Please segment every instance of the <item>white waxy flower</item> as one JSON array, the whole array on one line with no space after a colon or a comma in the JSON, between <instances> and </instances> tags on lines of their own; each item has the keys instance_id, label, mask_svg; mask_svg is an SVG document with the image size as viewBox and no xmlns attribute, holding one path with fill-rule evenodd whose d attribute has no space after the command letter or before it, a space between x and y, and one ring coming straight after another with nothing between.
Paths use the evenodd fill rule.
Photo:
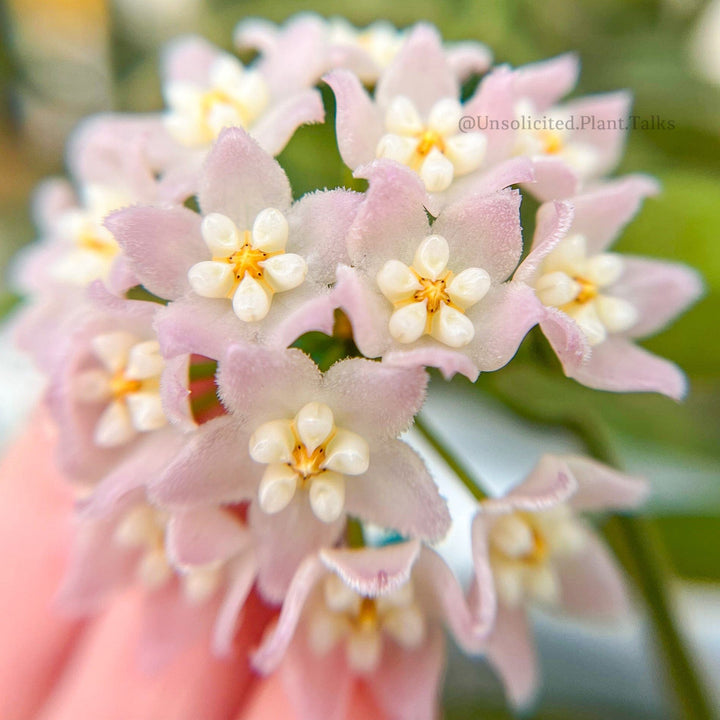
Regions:
<instances>
[{"instance_id":1,"label":"white waxy flower","mask_svg":"<svg viewBox=\"0 0 720 720\"><path fill-rule=\"evenodd\" d=\"M292 421L281 419L265 423L256 429L249 440L249 452L254 461L268 465L260 484L258 495L260 507L269 514L280 512L290 503L298 489L307 490L310 507L317 518L326 523L334 522L342 516L345 504L345 475L360 475L367 471L369 464L369 447L365 439L355 433L336 427L332 410L322 402L310 402L303 406Z\"/></svg>"},{"instance_id":2,"label":"white waxy flower","mask_svg":"<svg viewBox=\"0 0 720 720\"><path fill-rule=\"evenodd\" d=\"M411 295L422 288L416 276L408 266L397 260L390 260L385 263L377 275L377 282L380 289L387 299L393 302L404 299Z\"/></svg>"},{"instance_id":3,"label":"white waxy flower","mask_svg":"<svg viewBox=\"0 0 720 720\"><path fill-rule=\"evenodd\" d=\"M427 637L426 617L414 599L413 582L409 581L390 594L372 598L362 596L345 584L339 576L329 573L323 584L323 592L310 617L310 647L318 655L324 654L344 640L346 660L355 673L366 674L375 670L380 662L385 636L405 649L418 649Z\"/></svg>"},{"instance_id":4,"label":"white waxy flower","mask_svg":"<svg viewBox=\"0 0 720 720\"><path fill-rule=\"evenodd\" d=\"M253 246L257 249L270 253L284 251L288 239L289 229L287 221L284 215L279 211L273 208L266 208L259 213L255 219L252 230Z\"/></svg>"},{"instance_id":5,"label":"white waxy flower","mask_svg":"<svg viewBox=\"0 0 720 720\"><path fill-rule=\"evenodd\" d=\"M240 249L242 243L237 228L232 220L226 216L219 213L211 213L203 218L201 226L201 231L203 238L214 257L228 257Z\"/></svg>"},{"instance_id":6,"label":"white waxy flower","mask_svg":"<svg viewBox=\"0 0 720 720\"><path fill-rule=\"evenodd\" d=\"M273 463L285 463L291 461L295 441L290 422L285 420L278 420L268 422L260 426L252 435L249 442L249 449L250 455L256 462L268 464Z\"/></svg>"},{"instance_id":7,"label":"white waxy flower","mask_svg":"<svg viewBox=\"0 0 720 720\"><path fill-rule=\"evenodd\" d=\"M400 308L393 313L389 322L389 329L390 333L398 342L405 343L411 343L419 339L425 331L426 327L428 310L427 309L427 300L420 302L415 302Z\"/></svg>"},{"instance_id":8,"label":"white waxy flower","mask_svg":"<svg viewBox=\"0 0 720 720\"><path fill-rule=\"evenodd\" d=\"M330 471L326 471L314 477L310 485L309 494L310 505L317 518L326 523L332 523L339 519L343 512L345 501L345 479L343 475Z\"/></svg>"},{"instance_id":9,"label":"white waxy flower","mask_svg":"<svg viewBox=\"0 0 720 720\"><path fill-rule=\"evenodd\" d=\"M367 471L369 464L369 448L366 440L354 432L338 429L334 436L327 446L325 456L324 467L342 474L353 475L358 475Z\"/></svg>"},{"instance_id":10,"label":"white waxy flower","mask_svg":"<svg viewBox=\"0 0 720 720\"><path fill-rule=\"evenodd\" d=\"M565 505L559 505L549 510L529 513L519 511L497 517L490 527L489 540L491 565L499 597L507 606L518 607L527 599L552 606L559 601L560 586L555 567L555 563L558 558L571 556L581 551L585 546L586 534L584 528L575 518L570 508Z\"/></svg>"},{"instance_id":11,"label":"white waxy flower","mask_svg":"<svg viewBox=\"0 0 720 720\"><path fill-rule=\"evenodd\" d=\"M297 287L304 282L307 272L307 265L305 261L301 256L291 253L285 253L268 259L262 262L267 280L275 292L283 292Z\"/></svg>"},{"instance_id":12,"label":"white waxy flower","mask_svg":"<svg viewBox=\"0 0 720 720\"><path fill-rule=\"evenodd\" d=\"M283 510L291 501L295 493L297 485L297 475L293 469L285 464L275 463L268 465L258 488L258 500L263 511L269 514L274 514Z\"/></svg>"},{"instance_id":13,"label":"white waxy flower","mask_svg":"<svg viewBox=\"0 0 720 720\"><path fill-rule=\"evenodd\" d=\"M624 273L625 266L621 256L611 253L601 253L587 257L587 241L583 235L575 234L564 239L544 260L535 288L538 297L543 304L559 308L573 318L585 335L590 346L601 344L609 333L625 332L634 326L638 319L637 309L629 301L612 296L612 287Z\"/></svg>"},{"instance_id":14,"label":"white waxy flower","mask_svg":"<svg viewBox=\"0 0 720 720\"><path fill-rule=\"evenodd\" d=\"M317 402L312 402L303 406L296 416L295 423L299 438L303 443L308 453L312 453L323 443L328 439L334 428L334 415L327 405Z\"/></svg>"},{"instance_id":15,"label":"white waxy flower","mask_svg":"<svg viewBox=\"0 0 720 720\"><path fill-rule=\"evenodd\" d=\"M213 563L213 564L201 566L192 566L185 571L182 578L183 593L190 603L197 605L203 604L211 598L218 589L222 581L222 570L220 565Z\"/></svg>"},{"instance_id":16,"label":"white waxy flower","mask_svg":"<svg viewBox=\"0 0 720 720\"><path fill-rule=\"evenodd\" d=\"M233 309L238 318L246 322L255 322L261 320L266 317L269 311L271 303L271 298L266 290L258 281L246 274L239 284L233 295L232 304Z\"/></svg>"},{"instance_id":17,"label":"white waxy flower","mask_svg":"<svg viewBox=\"0 0 720 720\"><path fill-rule=\"evenodd\" d=\"M159 387L165 363L160 353L159 343L155 340L139 342L137 337L124 331L96 335L91 342L92 351L103 367L89 370L79 374L73 390L81 402L109 402L97 421L93 437L95 443L101 447L117 447L130 441L140 432L149 432L166 426L167 419L163 410Z\"/></svg>"},{"instance_id":18,"label":"white waxy flower","mask_svg":"<svg viewBox=\"0 0 720 720\"><path fill-rule=\"evenodd\" d=\"M281 212L274 208L265 208L255 218L252 231L240 231L230 218L215 212L205 217L202 224L202 235L214 258L194 264L188 271L188 279L191 286L198 295L210 298L227 298L232 300L232 307L237 317L244 322L258 322L264 319L270 311L274 294L294 289L305 281L308 269L306 261L299 255L285 252L289 232L287 220Z\"/></svg>"},{"instance_id":19,"label":"white waxy flower","mask_svg":"<svg viewBox=\"0 0 720 720\"><path fill-rule=\"evenodd\" d=\"M413 262L413 266L419 274L428 279L432 280L436 280L445 269L448 263L449 257L449 247L447 242L442 236L436 235L431 235L422 240L416 251Z\"/></svg>"},{"instance_id":20,"label":"white waxy flower","mask_svg":"<svg viewBox=\"0 0 720 720\"><path fill-rule=\"evenodd\" d=\"M233 126L249 129L265 111L270 101L270 95L267 83L262 74L254 70L246 70L237 59L229 55L222 55L216 59L209 71L207 84L203 85L176 81L168 83L164 90L168 110L165 117L166 127L179 143L193 147L207 146L214 141L224 127Z\"/></svg>"},{"instance_id":21,"label":"white waxy flower","mask_svg":"<svg viewBox=\"0 0 720 720\"><path fill-rule=\"evenodd\" d=\"M491 281L489 274L482 268L470 267L455 275L447 267L450 260L449 246L445 238L439 235L430 235L421 241L414 255L413 265L409 267L398 260L388 260L375 277L382 294L396 307L390 318L388 328L391 335L398 342L408 344L417 341L426 333L445 345L455 348L465 347L475 336L475 328L464 312L483 298L490 289Z\"/></svg>"},{"instance_id":22,"label":"white waxy flower","mask_svg":"<svg viewBox=\"0 0 720 720\"><path fill-rule=\"evenodd\" d=\"M429 192L442 192L451 185L455 177L471 173L480 167L485 157L486 137L480 132L464 133L458 128L462 115L462 105L454 98L442 98L431 108L425 122L409 97L397 96L389 103L385 117L385 134L380 138L375 155L380 158L388 158L409 166L419 174Z\"/></svg>"}]
</instances>

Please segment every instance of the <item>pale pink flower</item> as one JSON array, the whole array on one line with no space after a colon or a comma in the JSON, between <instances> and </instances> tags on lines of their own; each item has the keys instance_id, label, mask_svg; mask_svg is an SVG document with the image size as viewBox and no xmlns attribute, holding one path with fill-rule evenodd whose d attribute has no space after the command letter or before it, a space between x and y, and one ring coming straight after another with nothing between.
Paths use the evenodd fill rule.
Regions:
<instances>
[{"instance_id":1,"label":"pale pink flower","mask_svg":"<svg viewBox=\"0 0 720 720\"><path fill-rule=\"evenodd\" d=\"M531 164L523 158L497 165L497 161L508 159L498 155L493 146L495 132L461 132L462 115L479 115L491 104L497 92L491 83L483 81L474 96L463 106L460 101L460 83L446 56L437 32L430 26L418 25L412 31L398 54L379 79L374 95L370 97L354 74L347 70L335 70L325 77L335 94L337 105L336 130L339 150L344 161L353 171L377 158L386 158L408 166L418 173L429 193L428 208L435 215L444 204L489 183L484 172L491 168L499 187L532 180Z\"/></svg>"},{"instance_id":2,"label":"pale pink flower","mask_svg":"<svg viewBox=\"0 0 720 720\"><path fill-rule=\"evenodd\" d=\"M497 68L488 77L486 81L494 87L494 97L488 113L477 117L479 128L495 121L502 125L496 136L496 150L502 156L525 156L532 160L536 182L525 185L525 189L542 200L566 198L576 194L590 183L610 173L619 162L627 133L631 98L628 92L622 91L584 97L562 104L557 103L576 86L580 63L574 54L566 54L552 59L524 66L511 71L506 68Z\"/></svg>"},{"instance_id":3,"label":"pale pink flower","mask_svg":"<svg viewBox=\"0 0 720 720\"><path fill-rule=\"evenodd\" d=\"M368 357L382 357L397 365L423 365L439 367L447 377L459 372L474 380L481 370L497 370L510 360L525 334L543 315L531 290L523 283L504 283L516 266L523 250L519 214L520 193L510 190L470 194L444 208L430 226L425 209L427 194L417 174L395 163L381 159L368 169L369 188L348 235L347 247L351 267L339 266L335 300L349 316L358 348Z\"/></svg>"},{"instance_id":4,"label":"pale pink flower","mask_svg":"<svg viewBox=\"0 0 720 720\"><path fill-rule=\"evenodd\" d=\"M323 550L305 560L292 580L276 627L269 632L254 657L254 666L266 673L278 667L285 688L300 720L323 718L334 720L344 718L353 683L361 681L384 713L398 720L430 720L436 716L439 690L445 663L444 627L448 627L457 643L467 651L476 652L491 626L493 608L487 597L477 598L481 616L472 616L461 588L450 569L436 553L414 541L377 548Z\"/></svg>"},{"instance_id":5,"label":"pale pink flower","mask_svg":"<svg viewBox=\"0 0 720 720\"><path fill-rule=\"evenodd\" d=\"M219 395L230 414L206 422L186 437L186 445L150 486L152 501L168 507L206 507L250 501L248 520L255 539L260 591L272 602L281 600L293 574L304 557L321 547L334 545L344 528L346 513L414 537L434 539L444 536L450 521L446 506L420 458L398 437L409 425L423 401L427 377L423 369L401 369L357 358L336 363L323 376L313 361L299 350L271 350L255 345L233 345L220 361L218 376Z\"/></svg>"},{"instance_id":6,"label":"pale pink flower","mask_svg":"<svg viewBox=\"0 0 720 720\"><path fill-rule=\"evenodd\" d=\"M676 263L607 252L608 247L637 212L644 197L657 191L656 182L644 176L628 176L605 184L565 202L544 204L540 209L532 250L513 278L532 286L545 307L545 315L539 322L562 363L567 375L590 387L621 392L635 391L660 392L679 400L686 392L686 378L677 366L648 352L635 344L633 340L655 334L702 294L702 283L697 271Z\"/></svg>"},{"instance_id":7,"label":"pale pink flower","mask_svg":"<svg viewBox=\"0 0 720 720\"><path fill-rule=\"evenodd\" d=\"M122 248L132 269L145 288L159 296L173 301L162 314L160 335L168 337L165 355L194 352L217 358L228 340L241 338L286 346L307 330L333 331L333 307L328 288L335 279L335 266L345 258L344 237L362 196L342 189L312 193L293 204L289 182L282 168L241 129L231 128L224 130L209 155L202 174L199 200L202 216L184 207L136 206L112 215L106 223ZM227 340L215 355L209 343L177 350L169 336L174 335L181 345L187 337L211 328L224 331Z\"/></svg>"},{"instance_id":8,"label":"pale pink flower","mask_svg":"<svg viewBox=\"0 0 720 720\"><path fill-rule=\"evenodd\" d=\"M374 84L395 58L413 29L399 30L387 21L378 20L363 28L356 28L343 18L335 17L326 20L313 13L301 13L292 17L281 27L263 19L253 18L241 21L235 29L235 43L241 50L254 49L262 53L258 65L269 75L277 75L286 81L311 85L317 83L325 72L339 68L350 70L366 83ZM485 72L490 65L492 57L487 47L478 42L444 43L447 60L461 81L472 74ZM300 62L287 50L302 45L309 49L302 55L304 61Z\"/></svg>"},{"instance_id":9,"label":"pale pink flower","mask_svg":"<svg viewBox=\"0 0 720 720\"><path fill-rule=\"evenodd\" d=\"M487 644L487 657L503 679L510 702L522 708L532 700L538 686L538 671L527 615L527 606L536 605L593 618L615 618L627 612L628 601L622 575L611 553L586 523L576 516L576 512L631 508L641 502L647 494L647 484L641 479L618 472L597 462L582 457L545 455L528 478L504 497L483 501L473 523L475 571L482 577L493 576L497 595L497 619Z\"/></svg>"}]
</instances>

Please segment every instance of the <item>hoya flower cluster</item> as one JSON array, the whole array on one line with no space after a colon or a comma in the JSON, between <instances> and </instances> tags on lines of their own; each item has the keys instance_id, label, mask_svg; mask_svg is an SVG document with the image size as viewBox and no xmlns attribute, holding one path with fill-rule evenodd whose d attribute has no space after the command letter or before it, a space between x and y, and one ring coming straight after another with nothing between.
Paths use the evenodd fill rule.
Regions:
<instances>
[{"instance_id":1,"label":"hoya flower cluster","mask_svg":"<svg viewBox=\"0 0 720 720\"><path fill-rule=\"evenodd\" d=\"M446 44L426 23L399 32L380 23L360 32L345 23L301 15L279 27L258 21L240 23L234 37L239 48L259 51L251 65L195 36L173 42L162 57L166 111L151 116L109 115L89 119L74 136L69 157L71 179L43 185L35 205L43 239L24 256L20 276L30 301L20 320L19 339L48 376L47 401L61 433L57 462L78 491L75 553L61 592L63 605L77 613L95 612L113 591L132 584L144 585L150 618L165 613L177 626L148 622L144 646L150 656L170 655L201 628L213 625L207 653L228 655L251 594L280 611L251 660L259 673L280 672L303 720L342 718L352 682L360 677L389 717L410 720L434 717L444 663L445 630L466 653L486 656L500 674L513 705L531 701L538 680L526 610L535 603L590 615L617 615L628 604L621 578L610 554L578 512L632 507L645 495L645 483L581 457L544 456L529 477L505 497L478 501L467 552L473 556L475 578L463 588L434 547L453 522L437 483L403 436L423 404L430 368L475 379L510 362L528 331L539 324L569 377L595 389L685 394L681 370L633 343L661 328L700 294L696 273L673 263L616 254L609 248L657 184L644 175L607 179L622 154L623 131L508 130L520 116L625 118L630 104L625 92L562 102L577 81L578 61L572 54L516 69L490 66L489 50L477 43ZM323 82L335 93L337 149L363 191L338 187L296 197L277 157L302 124L324 122ZM312 331L332 336L348 356L322 371L303 349L303 336ZM530 250L524 254L519 204L527 193L542 201ZM482 129L463 131L462 117L485 118ZM462 86L479 76L477 89L463 101Z\"/></svg>"}]
</instances>

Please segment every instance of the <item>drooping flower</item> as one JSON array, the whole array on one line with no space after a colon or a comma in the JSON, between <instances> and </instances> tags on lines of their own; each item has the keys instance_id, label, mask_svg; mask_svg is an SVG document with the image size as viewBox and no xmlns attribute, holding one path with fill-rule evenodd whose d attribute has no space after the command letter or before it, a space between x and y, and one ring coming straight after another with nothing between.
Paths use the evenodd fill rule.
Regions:
<instances>
[{"instance_id":1,"label":"drooping flower","mask_svg":"<svg viewBox=\"0 0 720 720\"><path fill-rule=\"evenodd\" d=\"M242 338L286 346L307 330L332 331L333 307L328 288L335 279L335 267L345 256L343 240L361 196L345 190L315 192L292 204L289 182L282 168L241 129L226 129L213 147L203 171L199 200L202 216L184 207L137 206L115 214L108 220L108 226L120 244L134 273L150 292L172 301L159 322L169 330L161 333L161 338L172 335L184 349L165 347L165 355L194 352L218 359L227 342L213 354L212 346L185 347L183 339L211 326L224 328L227 339Z\"/></svg>"},{"instance_id":2,"label":"drooping flower","mask_svg":"<svg viewBox=\"0 0 720 720\"><path fill-rule=\"evenodd\" d=\"M407 428L423 399L427 377L423 369L408 370L360 359L339 361L323 376L309 357L297 350L265 349L256 345L233 345L220 361L218 375L219 393L229 414L203 424L187 438L187 444L150 487L154 501L169 507L196 507L249 502L248 519L256 541L260 591L273 602L282 599L293 574L304 557L321 547L334 545L343 529L347 514L413 536L436 539L446 532L449 520L445 503L419 457L396 437Z\"/></svg>"},{"instance_id":3,"label":"drooping flower","mask_svg":"<svg viewBox=\"0 0 720 720\"><path fill-rule=\"evenodd\" d=\"M382 356L394 364L439 366L448 377L459 371L474 380L481 370L496 370L511 359L524 335L541 317L531 292L521 283L504 283L520 259L522 244L519 216L519 193L509 190L469 195L446 207L430 226L425 209L426 192L418 177L409 170L389 161L378 161L368 170L369 188L348 237L348 253L352 267L339 266L335 297L350 319L358 348L368 357Z\"/></svg>"},{"instance_id":4,"label":"drooping flower","mask_svg":"<svg viewBox=\"0 0 720 720\"><path fill-rule=\"evenodd\" d=\"M299 72L304 83L311 85L317 83L325 72L339 68L350 70L364 83L374 84L399 53L412 30L397 30L390 22L379 20L359 30L341 17L333 17L328 20L312 13L302 13L291 18L282 27L258 18L247 19L240 22L235 31L235 43L241 50L252 49L261 52L260 66L269 74L277 74L287 81ZM483 73L491 63L491 54L487 47L478 42L444 43L447 60L461 81L473 73ZM287 48L294 47L301 42L310 49L304 62L288 63Z\"/></svg>"},{"instance_id":5,"label":"drooping flower","mask_svg":"<svg viewBox=\"0 0 720 720\"><path fill-rule=\"evenodd\" d=\"M325 78L335 93L337 105L336 129L339 149L344 162L354 171L378 158L387 158L408 166L419 175L429 193L428 208L434 215L446 203L464 193L472 193L477 183L482 184L484 172L493 166L495 153L488 148L492 132L462 132L460 126L463 114L478 115L496 92L483 82L474 96L465 105L461 105L459 82L445 55L437 31L426 25L418 25L411 33L395 59L380 77L373 98L368 95L355 75L345 69L332 72ZM532 180L529 164L521 160L498 167L493 171L505 176L504 185Z\"/></svg>"},{"instance_id":6,"label":"drooping flower","mask_svg":"<svg viewBox=\"0 0 720 720\"><path fill-rule=\"evenodd\" d=\"M483 609L482 617L472 617L459 583L438 554L414 541L378 548L324 550L306 559L294 576L275 629L267 635L254 658L254 665L265 673L277 668L300 720L322 717L332 720L344 717L353 684L363 683L384 713L399 720L429 720L436 716L439 689L445 658L443 627L448 627L462 648L475 653L488 632L492 616L491 601ZM484 596L478 604L490 599Z\"/></svg>"},{"instance_id":7,"label":"drooping flower","mask_svg":"<svg viewBox=\"0 0 720 720\"><path fill-rule=\"evenodd\" d=\"M172 42L166 50L164 61L165 67L164 93L168 107L165 126L179 144L191 150L208 149L224 127L243 127L270 155L277 155L285 146L297 128L304 123L322 122L324 111L319 93L304 82L289 83L290 75L268 72L261 62L255 67L245 68L237 58L221 51L199 37L185 37ZM306 62L302 51L308 52L308 44L293 38L283 49L285 59L301 66Z\"/></svg>"},{"instance_id":8,"label":"drooping flower","mask_svg":"<svg viewBox=\"0 0 720 720\"><path fill-rule=\"evenodd\" d=\"M515 273L514 280L532 285L545 309L545 316L539 323L560 358L567 375L590 387L615 391L655 391L678 399L685 394L686 381L679 368L635 345L633 340L655 333L700 296L702 284L696 271L676 263L612 253L605 251L637 211L643 198L655 192L658 186L644 176L628 176L571 199L568 203L545 204L539 211L537 228L531 252Z\"/></svg>"},{"instance_id":9,"label":"drooping flower","mask_svg":"<svg viewBox=\"0 0 720 720\"><path fill-rule=\"evenodd\" d=\"M494 70L488 77L487 83L493 85L495 93L489 113L476 119L483 126L497 122L501 125L497 141L498 152L503 156L526 156L532 160L535 182L525 185L526 190L542 200L560 199L576 195L592 182L606 175L616 167L622 152L627 131L631 96L624 91L584 97L559 105L558 101L575 87L579 71L578 58L573 54L566 54L556 58L520 67L512 71L502 68Z\"/></svg>"},{"instance_id":10,"label":"drooping flower","mask_svg":"<svg viewBox=\"0 0 720 720\"><path fill-rule=\"evenodd\" d=\"M631 508L640 503L647 494L647 484L641 479L621 473L599 463L582 457L545 455L528 478L504 497L483 501L473 523L475 568L480 577L494 576L497 597L497 619L487 644L487 657L503 679L510 702L519 707L527 706L538 688L538 671L527 615L527 607L537 605L593 618L615 618L627 612L628 602L621 574L610 552L576 512Z\"/></svg>"}]
</instances>

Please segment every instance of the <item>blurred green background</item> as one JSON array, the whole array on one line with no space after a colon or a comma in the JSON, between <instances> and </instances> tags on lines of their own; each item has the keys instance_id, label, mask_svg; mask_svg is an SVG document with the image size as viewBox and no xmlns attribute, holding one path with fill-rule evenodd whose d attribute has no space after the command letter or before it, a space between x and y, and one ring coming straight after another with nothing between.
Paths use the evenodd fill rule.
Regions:
<instances>
[{"instance_id":1,"label":"blurred green background","mask_svg":"<svg viewBox=\"0 0 720 720\"><path fill-rule=\"evenodd\" d=\"M496 61L519 65L576 49L582 61L582 76L575 95L629 88L635 95L634 114L674 121L675 129L635 130L628 134L627 151L619 172L649 172L659 177L665 192L647 202L616 247L623 251L684 261L700 269L707 283L707 296L663 334L646 342L648 348L679 363L690 376L691 392L684 405L656 396L616 395L588 390L564 378L540 338L531 332L516 361L499 373L482 377L475 390L479 404L490 394L534 423L561 425L600 435L623 464L636 468L661 468L670 481L660 487L648 510L666 548L673 571L686 580L720 582L720 161L720 5L690 0L512 0L488 2L469 0L417 0L411 3L329 1L293 2L174 0L10 0L1 5L3 34L0 55L0 262L4 268L15 249L34 238L27 200L34 184L44 175L61 171L63 139L81 116L101 110L146 111L162 107L157 69L158 49L167 37L192 28L229 49L234 24L244 16L262 16L278 22L301 10L344 16L359 27L381 17L403 27L423 18L436 24L447 40L477 39L493 49ZM341 184L348 180L335 148L332 121L320 126L301 129L281 157L297 194L319 186ZM0 309L6 313L16 301L5 277L0 285ZM524 209L526 239L530 236L534 206L530 200ZM578 717L555 709L538 717Z\"/></svg>"}]
</instances>

